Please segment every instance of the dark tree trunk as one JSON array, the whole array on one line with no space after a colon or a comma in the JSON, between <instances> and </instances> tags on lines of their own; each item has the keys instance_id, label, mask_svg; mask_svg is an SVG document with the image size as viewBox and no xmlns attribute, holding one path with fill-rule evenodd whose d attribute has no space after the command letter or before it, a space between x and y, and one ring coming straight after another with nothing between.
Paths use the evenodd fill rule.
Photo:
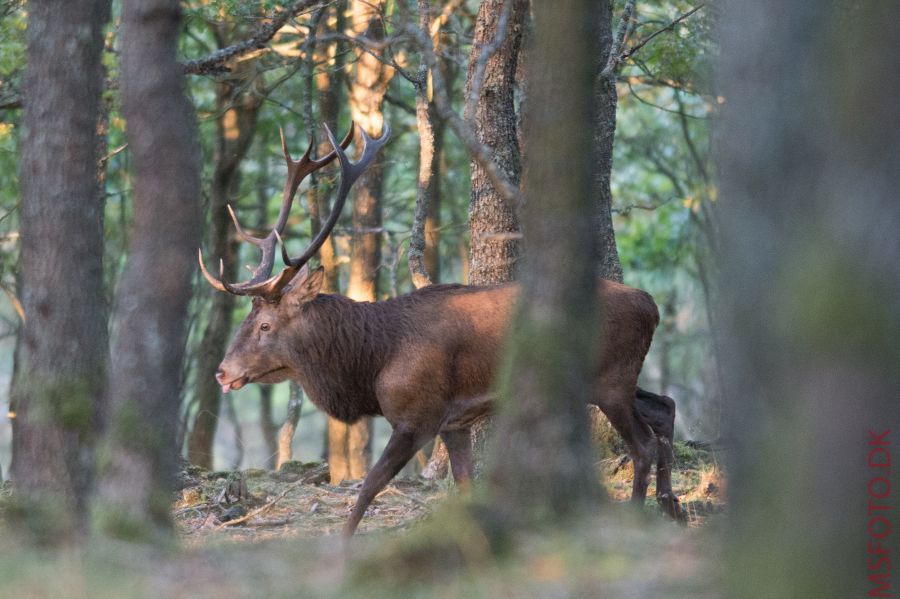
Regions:
<instances>
[{"instance_id":1,"label":"dark tree trunk","mask_svg":"<svg viewBox=\"0 0 900 599\"><path fill-rule=\"evenodd\" d=\"M176 43L181 19L178 0L126 0L123 4L121 31L121 85L128 140L134 163L134 223L130 243L129 258L118 285L113 318L111 375L109 392L110 424L100 492L104 502L103 525L108 535L140 539L170 529L169 499L179 452L176 442L176 425L185 339L185 320L199 238L199 154L193 110L186 97L181 66L176 61Z\"/></svg>"},{"instance_id":2,"label":"dark tree trunk","mask_svg":"<svg viewBox=\"0 0 900 599\"><path fill-rule=\"evenodd\" d=\"M890 596L891 570L878 551L896 551L897 466L900 416L900 312L897 308L900 295L900 152L900 39L896 31L900 10L897 2L820 3L764 1L727 3L722 24L721 94L725 97L719 151L722 185L719 193L725 256L719 287L723 296L726 400L731 432L730 522L725 537L728 566L725 597L843 597Z\"/></svg>"},{"instance_id":3,"label":"dark tree trunk","mask_svg":"<svg viewBox=\"0 0 900 599\"><path fill-rule=\"evenodd\" d=\"M514 85L522 33L528 7L528 0L511 0L506 32L499 32L503 37L500 46L494 48L505 0L483 0L476 16L475 35L465 87L465 96L468 108L472 94L477 94L474 113L464 115L472 124L479 141L491 148L496 165L513 185L518 185L521 177L521 160L517 137L517 118L514 101ZM477 161L471 160L471 190L469 210L470 248L469 284L480 285L508 282L515 278L516 266L520 255L519 222L515 207L506 205ZM477 80L480 64L484 65L481 81ZM485 47L490 48L485 62Z\"/></svg>"},{"instance_id":4,"label":"dark tree trunk","mask_svg":"<svg viewBox=\"0 0 900 599\"><path fill-rule=\"evenodd\" d=\"M217 110L215 164L210 195L211 238L210 255L224 258L226 266L225 273L226 280L234 281L239 271L235 241L232 235L232 225L226 209L227 204L235 207L240 179L240 165L254 139L261 96L252 89L244 91L255 77L255 68L250 61L243 61L231 78L216 84L216 106ZM220 417L221 391L214 375L227 347L236 297L204 286L204 292L211 294L211 304L207 313L208 320L198 352L195 395L197 404L197 411L188 441L188 461L209 470L213 467L213 451L216 429Z\"/></svg>"},{"instance_id":5,"label":"dark tree trunk","mask_svg":"<svg viewBox=\"0 0 900 599\"><path fill-rule=\"evenodd\" d=\"M93 477L93 448L101 423L101 401L105 390L107 355L106 305L103 282L103 203L97 176L99 157L96 130L100 112L103 34L110 8L109 0L75 0L63 3L34 0L28 4L28 63L23 92L28 99L24 111L20 170L21 192L21 238L20 261L22 301L26 319L20 331L21 343L13 397L16 414L14 474L26 508L34 512L47 542L65 540L86 525L87 500Z\"/></svg>"},{"instance_id":6,"label":"dark tree trunk","mask_svg":"<svg viewBox=\"0 0 900 599\"><path fill-rule=\"evenodd\" d=\"M278 428L275 424L273 415L272 394L273 387L269 385L259 385L260 397L260 426L266 449L266 468L270 470L277 468L278 458Z\"/></svg>"},{"instance_id":7,"label":"dark tree trunk","mask_svg":"<svg viewBox=\"0 0 900 599\"><path fill-rule=\"evenodd\" d=\"M584 217L595 205L590 193L594 161L591 130L583 125L594 120L592 82L596 73L589 58L598 54L596 2L572 0L559 3L534 4L534 46L530 53L528 90L529 108L525 122L525 138L528 145L526 203L522 214L528 252L522 275L522 293L499 384L501 409L494 426L494 449L489 475L493 504L504 522L545 520L554 521L584 509L598 498L585 406L589 401L594 386L597 319L595 234L591 220Z\"/></svg>"},{"instance_id":8,"label":"dark tree trunk","mask_svg":"<svg viewBox=\"0 0 900 599\"><path fill-rule=\"evenodd\" d=\"M608 76L597 77L594 92L596 100L595 139L597 161L594 170L595 220L595 230L599 241L597 245L598 257L598 276L622 282L623 274L617 250L612 220L612 211L611 174L613 159L613 149L616 126L617 104L616 76L614 71ZM599 73L605 66L613 43L612 20L612 3L602 2L597 9L599 50L598 56L604 58L594 64Z\"/></svg>"}]
</instances>

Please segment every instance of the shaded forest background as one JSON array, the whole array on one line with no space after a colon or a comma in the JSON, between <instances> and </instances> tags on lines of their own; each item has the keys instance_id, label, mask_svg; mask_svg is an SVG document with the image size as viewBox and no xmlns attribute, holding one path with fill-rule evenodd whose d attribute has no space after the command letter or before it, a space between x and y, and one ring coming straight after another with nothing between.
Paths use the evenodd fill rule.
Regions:
<instances>
[{"instance_id":1,"label":"shaded forest background","mask_svg":"<svg viewBox=\"0 0 900 599\"><path fill-rule=\"evenodd\" d=\"M512 278L518 258L515 221L479 206L478 188L485 176L441 115L433 95L445 93L449 110L477 122L468 92L472 66L479 62L471 44L509 43L513 35L497 37L497 22L517 19L515 37L528 37L529 20L517 3L484 3L479 26L479 2L432 3L431 39L446 89L416 81L424 52L406 29L415 22L415 6L389 4L240 2L185 2L178 57L188 67L187 92L197 112L202 159L203 247L210 263L224 255L227 278L240 278L243 264L257 261L254 248L236 242L224 205L231 204L245 227L267 227L274 217L284 173L277 135L282 127L290 150L297 156L313 138L322 152L323 122L346 132L351 118L377 135L382 119L391 123L395 138L385 151L378 172L356 186L353 211L347 209L320 258L329 271L329 288L359 299L385 298L413 289L408 261L416 200L420 144L416 120L417 98L424 94L434 123L434 178L427 208L425 266L434 282L496 282ZM664 318L644 371L644 386L679 399L678 436L713 441L722 435L716 357L710 336L711 258L715 252L715 186L710 158L710 125L720 102L711 83L715 10L682 2L645 3L629 27L618 72L611 216L625 282L653 293ZM389 428L376 420L372 436L326 420L287 383L270 388L255 386L222 397L211 375L234 326L243 318L250 305L211 290L196 277L190 307L179 429L193 461L218 468L275 465L278 430L288 416L289 404L302 406L292 455L308 462L344 452L347 469L337 477L360 478L373 447L376 456ZM0 393L7 406L18 326L17 273L19 219L17 162L21 114L26 15L24 4L6 3L0 27L0 104L3 108L0 134L0 283L5 294L0 305ZM133 205L132 154L125 138L119 82L119 12L114 4L113 23L104 34L104 161L104 294L109 302L128 258ZM291 247L302 247L318 225L318 215L329 208L333 169L305 184L288 226ZM471 245L471 227L505 228L512 233L501 253L480 259ZM9 472L10 420L0 422L0 467ZM521 61L509 90L519 115L525 62ZM633 10L633 2L616 7L609 26L616 28L623 10ZM491 47L481 51L486 59L505 50ZM494 85L489 67L483 87Z\"/></svg>"}]
</instances>

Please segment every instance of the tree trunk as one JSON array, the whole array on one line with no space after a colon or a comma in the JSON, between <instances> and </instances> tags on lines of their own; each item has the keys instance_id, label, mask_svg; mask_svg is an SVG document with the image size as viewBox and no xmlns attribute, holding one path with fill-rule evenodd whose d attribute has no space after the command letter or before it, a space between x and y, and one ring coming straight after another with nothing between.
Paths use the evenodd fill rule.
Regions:
<instances>
[{"instance_id":1,"label":"tree trunk","mask_svg":"<svg viewBox=\"0 0 900 599\"><path fill-rule=\"evenodd\" d=\"M108 0L75 0L65 3L34 0L28 4L28 64L24 85L25 103L20 170L21 192L21 244L19 264L26 321L20 331L21 345L12 402L16 412L14 475L26 509L36 515L28 520L39 524L40 542L60 542L85 529L88 496L93 480L93 447L101 425L102 398L105 390L107 355L106 305L103 280L103 202L97 176L99 157L96 129L100 113L103 33L111 9Z\"/></svg>"},{"instance_id":2,"label":"tree trunk","mask_svg":"<svg viewBox=\"0 0 900 599\"><path fill-rule=\"evenodd\" d=\"M270 385L259 385L260 397L260 426L266 449L266 468L270 470L278 468L278 427L276 427L273 417L272 392L273 387Z\"/></svg>"},{"instance_id":3,"label":"tree trunk","mask_svg":"<svg viewBox=\"0 0 900 599\"><path fill-rule=\"evenodd\" d=\"M528 0L511 0L506 31L498 31L505 0L483 0L476 16L475 35L465 87L467 111L471 104L470 98L476 98L473 113L464 115L472 124L478 140L491 148L496 165L513 185L518 185L521 178L521 160L517 137L517 119L514 101L514 86L524 21L528 8ZM516 265L520 255L519 222L515 207L506 205L477 161L471 160L471 190L469 210L470 250L469 282L475 286L508 282L515 279ZM498 35L504 36L499 47L492 46Z\"/></svg>"},{"instance_id":4,"label":"tree trunk","mask_svg":"<svg viewBox=\"0 0 900 599\"><path fill-rule=\"evenodd\" d=\"M496 164L512 185L519 186L521 178L521 156L518 140L518 118L515 107L515 85L523 33L529 5L528 0L483 0L476 16L474 44L471 51L465 87L466 117L472 124L479 141L491 148ZM516 207L507 205L477 161L472 160L469 217L470 241L468 283L474 285L486 285L510 282L516 278L517 264L521 253L519 216ZM489 434L490 422L486 420L474 426L472 437L476 460L476 474L480 475L486 438ZM434 459L447 459L442 442L437 444ZM504 9L507 13L505 30L500 29ZM427 468L439 471L446 469L435 464Z\"/></svg>"},{"instance_id":5,"label":"tree trunk","mask_svg":"<svg viewBox=\"0 0 900 599\"><path fill-rule=\"evenodd\" d=\"M584 218L595 204L590 192L595 155L590 128L583 127L595 118L591 87L596 73L589 58L598 54L596 2L573 0L560 3L534 4L534 47L530 55L528 90L529 108L525 122L528 180L523 218L528 254L523 271L522 290L512 337L508 343L500 383L500 411L495 423L494 448L489 474L493 502L502 523L557 520L583 510L598 498L585 408L594 387L597 321L595 232L591 220Z\"/></svg>"},{"instance_id":6,"label":"tree trunk","mask_svg":"<svg viewBox=\"0 0 900 599\"><path fill-rule=\"evenodd\" d=\"M596 198L594 212L596 221L595 230L599 241L596 245L598 254L598 276L622 283L623 273L617 250L612 218L611 174L613 159L613 149L616 126L617 100L616 75L614 70L608 77L601 76L597 77L594 91L597 106L596 113L594 138L597 154L597 160L594 171L594 188L592 192ZM612 18L612 2L602 2L597 12L600 52L596 55L604 58L595 62L595 67L599 73L604 68L613 45Z\"/></svg>"},{"instance_id":7,"label":"tree trunk","mask_svg":"<svg viewBox=\"0 0 900 599\"><path fill-rule=\"evenodd\" d=\"M193 110L185 95L182 67L176 62L176 43L181 20L178 0L127 0L123 3L121 33L121 81L123 112L128 124L127 136L134 163L134 221L127 264L118 284L113 319L110 388L110 424L100 489L104 505L102 526L108 534L123 538L144 538L166 533L170 530L169 499L179 452L176 443L176 425L185 339L185 320L199 235L199 152Z\"/></svg>"},{"instance_id":8,"label":"tree trunk","mask_svg":"<svg viewBox=\"0 0 900 599\"><path fill-rule=\"evenodd\" d=\"M282 464L293 459L293 451L292 444L297 424L301 415L303 396L300 386L293 382L289 384L290 393L286 418L279 431L278 436L278 456L276 466L277 470L281 468Z\"/></svg>"},{"instance_id":9,"label":"tree trunk","mask_svg":"<svg viewBox=\"0 0 900 599\"><path fill-rule=\"evenodd\" d=\"M900 203L896 200L900 181L900 39L896 31L900 10L897 2L820 3L764 1L727 3L722 20L721 96L725 98L718 155L722 181L720 199L724 261L719 287L727 329L719 332L725 349L725 394L731 432L730 522L725 528L727 571L723 595L730 597L842 597L891 596L890 548L896 545L896 467L900 414L900 342Z\"/></svg>"},{"instance_id":10,"label":"tree trunk","mask_svg":"<svg viewBox=\"0 0 900 599\"><path fill-rule=\"evenodd\" d=\"M232 225L226 209L227 204L236 205L240 176L240 165L254 138L261 99L254 89L244 91L255 78L256 70L251 61L241 61L228 79L219 82L216 87L216 106L217 112L215 166L212 179L210 208L211 224L211 254L225 260L225 279L234 281L239 271L235 241L231 232ZM211 295L211 304L207 312L208 320L198 352L195 390L197 411L188 441L188 459L190 463L208 469L213 469L213 451L216 429L220 417L221 391L215 373L226 349L232 326L235 296L203 286L204 291Z\"/></svg>"},{"instance_id":11,"label":"tree trunk","mask_svg":"<svg viewBox=\"0 0 900 599\"><path fill-rule=\"evenodd\" d=\"M358 180L355 187L350 270L347 293L350 298L359 301L377 301L379 267L381 262L381 246L383 162L378 158ZM388 86L394 72L369 53L359 52L349 100L352 119L371 136L376 137L381 134L383 126L382 104ZM365 418L352 425L332 425L334 430L329 432L329 461L332 483L345 479L358 479L365 476L371 456L369 445L371 419ZM377 41L385 37L380 14L384 7L384 0L375 1L355 0L351 3L351 32ZM363 146L357 130L354 141L357 151Z\"/></svg>"}]
</instances>

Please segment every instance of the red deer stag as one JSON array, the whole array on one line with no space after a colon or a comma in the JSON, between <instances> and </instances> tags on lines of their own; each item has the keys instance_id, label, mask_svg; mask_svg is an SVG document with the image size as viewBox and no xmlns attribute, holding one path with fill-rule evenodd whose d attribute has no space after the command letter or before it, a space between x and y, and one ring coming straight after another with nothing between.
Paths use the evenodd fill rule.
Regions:
<instances>
[{"instance_id":1,"label":"red deer stag","mask_svg":"<svg viewBox=\"0 0 900 599\"><path fill-rule=\"evenodd\" d=\"M293 161L281 140L289 172L275 229L264 240L247 236L230 210L239 237L262 248L262 260L247 283L230 284L220 279L213 278L199 259L205 278L218 290L253 297L252 309L238 331L215 375L225 393L250 383L275 383L290 379L299 383L316 406L341 421L351 423L365 416L384 416L394 429L385 450L366 477L343 533L352 536L371 501L424 445L440 433L447 446L456 484L466 484L473 472L470 433L472 423L490 412L492 378L518 291L517 285L488 286L434 285L383 302L357 302L342 296L319 293L323 279L323 268L309 270L306 264L332 231L351 187L389 138L389 126L377 141L362 133L364 145L360 161L352 164L344 153L350 135L339 145L328 130L334 151L319 160L310 159L311 146L299 161ZM632 501L642 504L646 496L654 447L658 444L657 499L675 517L681 513L670 483L672 425L675 407L673 400L637 389L637 379L659 318L656 306L649 294L612 281L598 281L604 316L602 352L597 368L596 402L628 444L635 468ZM272 277L275 245L283 232L294 194L305 175L328 164L336 157L340 160L341 182L331 214L314 240L299 258L290 258L281 242L285 268Z\"/></svg>"}]
</instances>

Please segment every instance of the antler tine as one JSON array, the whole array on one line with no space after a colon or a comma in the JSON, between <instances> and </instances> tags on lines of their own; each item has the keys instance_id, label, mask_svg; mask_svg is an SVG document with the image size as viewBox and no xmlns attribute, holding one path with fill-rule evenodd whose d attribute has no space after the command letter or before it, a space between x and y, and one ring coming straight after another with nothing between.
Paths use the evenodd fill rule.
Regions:
<instances>
[{"instance_id":1,"label":"antler tine","mask_svg":"<svg viewBox=\"0 0 900 599\"><path fill-rule=\"evenodd\" d=\"M296 191L305 177L333 161L337 155L334 151L319 159L310 158L313 148L313 142L309 145L306 151L299 160L294 160L288 151L284 133L280 128L281 144L288 172L284 187L281 207L273 230L264 238L255 237L247 233L240 224L232 207L226 206L233 222L239 238L260 248L262 254L259 265L251 269L251 279L243 283L231 284L224 280L223 265L220 259L220 276L218 280L208 272L202 258L202 251L198 255L202 272L207 281L217 290L239 295L275 295L292 277L296 270L290 266L289 258L285 261L288 267L276 276L271 276L274 265L275 246L285 228ZM339 147L346 148L352 140L352 128ZM282 242L282 255L287 256Z\"/></svg>"},{"instance_id":2,"label":"antler tine","mask_svg":"<svg viewBox=\"0 0 900 599\"><path fill-rule=\"evenodd\" d=\"M317 252L333 229L338 219L350 189L357 179L374 160L379 150L389 139L391 132L390 126L385 123L381 137L374 141L361 127L360 131L363 139L363 149L361 157L356 163L351 163L344 152L345 145L337 143L331 130L325 125L326 133L334 149L333 153L338 157L341 167L341 183L331 213L312 242L299 258L288 260L285 254L285 262L295 268L299 268L304 264Z\"/></svg>"}]
</instances>

